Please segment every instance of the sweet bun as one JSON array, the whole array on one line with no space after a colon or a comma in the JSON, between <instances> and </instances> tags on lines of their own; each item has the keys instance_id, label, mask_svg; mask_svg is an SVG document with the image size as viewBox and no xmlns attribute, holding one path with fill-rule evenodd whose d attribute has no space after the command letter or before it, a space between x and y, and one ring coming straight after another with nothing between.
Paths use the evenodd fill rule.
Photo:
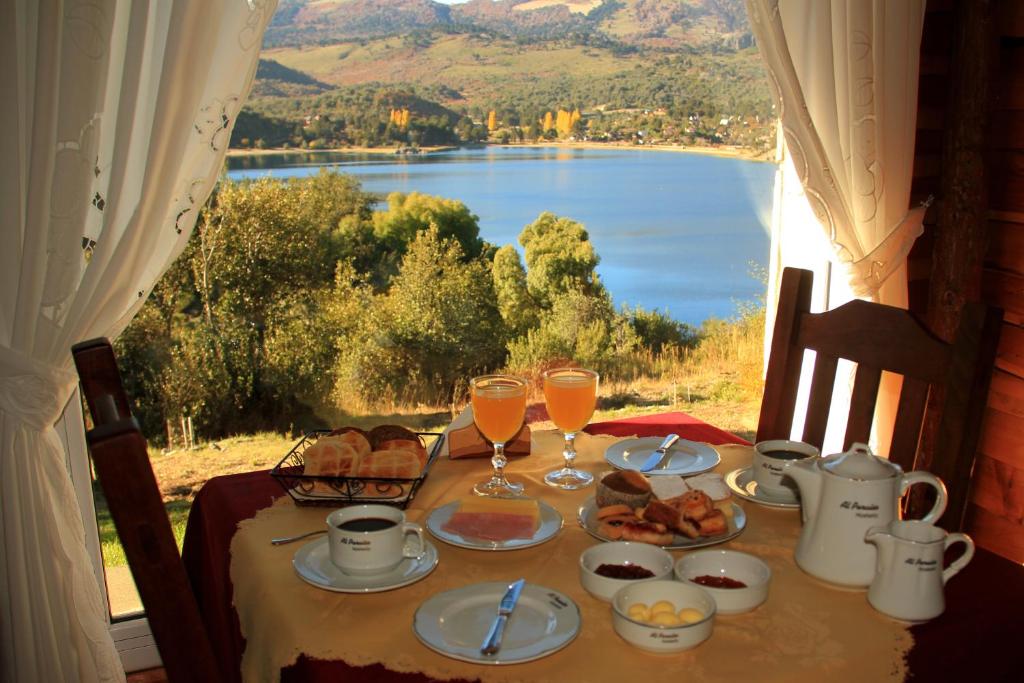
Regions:
<instances>
[{"instance_id":1,"label":"sweet bun","mask_svg":"<svg viewBox=\"0 0 1024 683\"><path fill-rule=\"evenodd\" d=\"M381 444L386 441L399 439L404 440L419 441L419 436L414 432L406 428L395 425L380 425L371 429L366 435L370 443L374 445L374 450L381 450Z\"/></svg>"},{"instance_id":2,"label":"sweet bun","mask_svg":"<svg viewBox=\"0 0 1024 683\"><path fill-rule=\"evenodd\" d=\"M337 477L350 475L358 466L360 458L359 454L355 448L338 436L332 436L328 435L320 438L302 453L304 466L303 474L308 475Z\"/></svg>"},{"instance_id":3,"label":"sweet bun","mask_svg":"<svg viewBox=\"0 0 1024 683\"><path fill-rule=\"evenodd\" d=\"M377 443L376 450L386 451L387 450L405 450L414 453L417 457L419 461L421 470L425 466L427 458L427 452L418 436L415 440L409 439L391 439L383 441Z\"/></svg>"},{"instance_id":4,"label":"sweet bun","mask_svg":"<svg viewBox=\"0 0 1024 683\"><path fill-rule=\"evenodd\" d=\"M373 450L365 432L356 428L342 428L331 432L328 436L341 442L346 443L353 447L360 457L366 456Z\"/></svg>"},{"instance_id":5,"label":"sweet bun","mask_svg":"<svg viewBox=\"0 0 1024 683\"><path fill-rule=\"evenodd\" d=\"M402 449L375 450L367 456L361 459L355 471L355 476L367 478L393 478L410 479L418 477L422 468L420 460L416 453Z\"/></svg>"}]
</instances>

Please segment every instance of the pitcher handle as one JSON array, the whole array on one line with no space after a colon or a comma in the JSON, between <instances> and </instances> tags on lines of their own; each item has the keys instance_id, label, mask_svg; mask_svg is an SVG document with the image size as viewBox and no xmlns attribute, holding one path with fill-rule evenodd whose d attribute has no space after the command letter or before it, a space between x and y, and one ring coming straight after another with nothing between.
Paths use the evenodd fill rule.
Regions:
<instances>
[{"instance_id":1,"label":"pitcher handle","mask_svg":"<svg viewBox=\"0 0 1024 683\"><path fill-rule=\"evenodd\" d=\"M975 545L973 539L968 535L961 533L952 533L947 535L944 544L944 549L948 549L952 545L959 542L964 543L965 549L961 556L951 563L949 567L944 570L942 576L943 585L971 561L975 552Z\"/></svg>"},{"instance_id":2,"label":"pitcher handle","mask_svg":"<svg viewBox=\"0 0 1024 683\"><path fill-rule=\"evenodd\" d=\"M934 524L944 512L947 506L948 498L946 488L942 480L930 473L922 471L914 471L903 475L901 482L900 499L911 486L918 483L928 484L936 489L937 496L933 508L923 517L921 521Z\"/></svg>"}]
</instances>

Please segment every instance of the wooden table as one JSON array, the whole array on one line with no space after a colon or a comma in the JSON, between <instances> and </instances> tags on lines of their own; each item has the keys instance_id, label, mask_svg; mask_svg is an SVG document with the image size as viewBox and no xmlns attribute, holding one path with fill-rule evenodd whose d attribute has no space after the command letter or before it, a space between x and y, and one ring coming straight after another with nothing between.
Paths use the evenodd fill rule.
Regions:
<instances>
[{"instance_id":1,"label":"wooden table","mask_svg":"<svg viewBox=\"0 0 1024 683\"><path fill-rule=\"evenodd\" d=\"M945 680L955 678L970 680L1021 680L1015 665L1015 649L1020 633L1024 633L1024 568L980 549L973 562L947 587L947 614L932 623L911 627L916 642L907 659L910 678L922 680ZM212 640L230 680L240 680L239 665L245 644L232 603L233 592L229 570L229 547L239 521L250 518L284 493L265 471L214 478L197 494L188 523L183 556ZM684 437L716 444L744 442L737 438L680 412L592 425L587 431L598 434L658 436L674 431ZM293 665L281 670L283 681L372 680L412 682L433 680L422 675L397 673L378 665L357 668L340 661L325 661L302 657Z\"/></svg>"}]
</instances>

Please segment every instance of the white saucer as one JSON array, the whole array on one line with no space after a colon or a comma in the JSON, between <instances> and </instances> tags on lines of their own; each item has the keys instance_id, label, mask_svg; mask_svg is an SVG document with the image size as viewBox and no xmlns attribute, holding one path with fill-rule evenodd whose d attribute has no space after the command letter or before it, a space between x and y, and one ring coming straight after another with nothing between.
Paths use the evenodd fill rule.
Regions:
<instances>
[{"instance_id":1,"label":"white saucer","mask_svg":"<svg viewBox=\"0 0 1024 683\"><path fill-rule=\"evenodd\" d=\"M443 527L459 507L460 502L456 501L434 509L427 518L424 525L431 535L444 542L462 548L493 551L506 551L522 549L542 544L555 536L563 525L563 518L558 511L546 503L538 500L540 519L537 531L530 539L512 539L505 541L491 541L466 537L443 530Z\"/></svg>"},{"instance_id":2,"label":"white saucer","mask_svg":"<svg viewBox=\"0 0 1024 683\"><path fill-rule=\"evenodd\" d=\"M798 497L794 495L782 495L768 494L758 487L757 482L753 480L752 468L748 466L728 473L724 478L726 483L735 494L744 499L761 505L778 508L799 509L801 504Z\"/></svg>"},{"instance_id":3,"label":"white saucer","mask_svg":"<svg viewBox=\"0 0 1024 683\"><path fill-rule=\"evenodd\" d=\"M306 544L297 551L293 560L293 567L300 578L314 586L330 591L346 593L369 593L387 591L415 583L430 574L438 564L438 549L429 541L425 540L425 552L419 559L405 559L394 569L388 572L367 576L348 575L331 562L329 554L328 539L324 537Z\"/></svg>"},{"instance_id":4,"label":"white saucer","mask_svg":"<svg viewBox=\"0 0 1024 683\"><path fill-rule=\"evenodd\" d=\"M713 469L720 461L720 454L707 444L687 440L679 439L668 451L661 463L652 470L644 473L648 476L667 475L687 476L699 474ZM605 451L605 460L615 468L637 470L664 441L664 437L645 437L641 438L623 440L612 445Z\"/></svg>"},{"instance_id":5,"label":"white saucer","mask_svg":"<svg viewBox=\"0 0 1024 683\"><path fill-rule=\"evenodd\" d=\"M435 595L425 601L415 612L413 628L415 635L426 647L451 658L472 663L496 665L523 663L542 658L564 648L576 638L582 624L578 606L568 596L549 588L529 583L524 586L518 602L507 623L501 648L496 655L485 656L480 653L480 648L491 624L497 615L499 603L508 588L509 582L490 582L466 586Z\"/></svg>"}]
</instances>

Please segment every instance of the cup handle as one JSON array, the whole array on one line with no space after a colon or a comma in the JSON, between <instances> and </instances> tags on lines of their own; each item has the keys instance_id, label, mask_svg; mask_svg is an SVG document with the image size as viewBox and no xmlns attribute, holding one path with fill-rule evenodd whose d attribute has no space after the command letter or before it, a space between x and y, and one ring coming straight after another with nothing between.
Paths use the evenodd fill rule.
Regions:
<instances>
[{"instance_id":1,"label":"cup handle","mask_svg":"<svg viewBox=\"0 0 1024 683\"><path fill-rule=\"evenodd\" d=\"M942 480L930 473L922 471L914 471L903 475L901 480L900 499L905 495L910 486L919 483L925 483L936 489L937 495L935 503L931 511L923 517L921 521L934 524L944 512L947 506L948 498L946 488Z\"/></svg>"},{"instance_id":2,"label":"cup handle","mask_svg":"<svg viewBox=\"0 0 1024 683\"><path fill-rule=\"evenodd\" d=\"M965 549L963 553L944 570L942 575L943 585L951 578L967 565L973 557L975 550L975 545L973 539L968 535L961 533L952 533L947 535L944 544L944 549L948 549L952 545L958 542L964 543Z\"/></svg>"},{"instance_id":3,"label":"cup handle","mask_svg":"<svg viewBox=\"0 0 1024 683\"><path fill-rule=\"evenodd\" d=\"M423 529L419 524L413 523L405 523L403 526L403 537L413 534L418 538L418 551L411 553L403 547L403 558L409 558L420 559L426 554L426 544Z\"/></svg>"}]
</instances>

